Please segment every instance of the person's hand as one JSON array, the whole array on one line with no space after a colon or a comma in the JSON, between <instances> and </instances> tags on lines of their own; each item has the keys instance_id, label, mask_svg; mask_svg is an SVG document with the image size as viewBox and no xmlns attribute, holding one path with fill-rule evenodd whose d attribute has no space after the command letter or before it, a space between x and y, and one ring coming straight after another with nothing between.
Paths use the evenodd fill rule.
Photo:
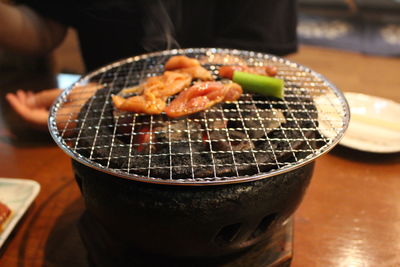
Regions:
<instances>
[{"instance_id":1,"label":"person's hand","mask_svg":"<svg viewBox=\"0 0 400 267\"><path fill-rule=\"evenodd\" d=\"M35 93L28 91L19 90L14 94L9 92L6 96L6 98L14 110L26 121L36 128L44 130L47 129L47 122L49 113L49 109L51 105L55 99L62 91L59 89L50 89Z\"/></svg>"},{"instance_id":2,"label":"person's hand","mask_svg":"<svg viewBox=\"0 0 400 267\"><path fill-rule=\"evenodd\" d=\"M11 93L6 94L6 98L14 110L26 121L36 128L43 130L47 130L47 125L49 113L49 109L54 101L60 94L63 91L59 89L50 89L35 93L28 91L18 90L15 94ZM96 83L87 83L89 84L75 86L68 95L67 100L59 109L56 118L57 128L62 131L74 129L73 128L77 126L75 121L81 108L84 104L98 89L102 88L102 86Z\"/></svg>"},{"instance_id":3,"label":"person's hand","mask_svg":"<svg viewBox=\"0 0 400 267\"><path fill-rule=\"evenodd\" d=\"M89 98L93 96L97 90L98 90L104 87L100 84L94 83L90 83L83 85L76 85L69 93L65 102L60 106L58 111L56 115L56 122L58 130L62 132L64 136L70 136L76 134L76 128L77 124L76 120L81 109Z\"/></svg>"}]
</instances>

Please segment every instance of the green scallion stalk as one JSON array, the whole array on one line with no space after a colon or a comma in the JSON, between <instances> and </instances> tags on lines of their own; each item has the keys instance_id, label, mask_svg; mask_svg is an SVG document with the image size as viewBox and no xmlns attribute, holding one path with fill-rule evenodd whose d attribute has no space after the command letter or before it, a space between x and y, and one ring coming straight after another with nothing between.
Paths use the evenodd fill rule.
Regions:
<instances>
[{"instance_id":1,"label":"green scallion stalk","mask_svg":"<svg viewBox=\"0 0 400 267\"><path fill-rule=\"evenodd\" d=\"M278 98L283 99L284 95L284 81L281 79L260 75L244 72L238 71L234 71L232 80L242 86L243 89L248 92L255 93L266 96L272 96Z\"/></svg>"}]
</instances>

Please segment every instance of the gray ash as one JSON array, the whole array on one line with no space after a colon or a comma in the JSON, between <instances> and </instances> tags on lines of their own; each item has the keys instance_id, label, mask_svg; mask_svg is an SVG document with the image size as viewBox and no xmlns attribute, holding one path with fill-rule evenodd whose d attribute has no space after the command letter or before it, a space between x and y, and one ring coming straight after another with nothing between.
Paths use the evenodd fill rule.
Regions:
<instances>
[{"instance_id":1,"label":"gray ash","mask_svg":"<svg viewBox=\"0 0 400 267\"><path fill-rule=\"evenodd\" d=\"M80 112L78 127L82 129L77 147L77 152L104 166L143 176L165 179L180 179L226 177L253 175L269 171L302 159L311 154L316 144L312 141L316 133L316 110L311 98L306 96L288 97L284 102L276 99L244 94L238 103L222 103L205 112L201 112L190 116L171 120L163 114L151 116L141 114L125 113L115 116L111 100L106 101L104 110L104 97L110 89L104 88L96 93L90 105L87 103ZM279 126L275 112L281 112L286 121Z\"/></svg>"}]
</instances>

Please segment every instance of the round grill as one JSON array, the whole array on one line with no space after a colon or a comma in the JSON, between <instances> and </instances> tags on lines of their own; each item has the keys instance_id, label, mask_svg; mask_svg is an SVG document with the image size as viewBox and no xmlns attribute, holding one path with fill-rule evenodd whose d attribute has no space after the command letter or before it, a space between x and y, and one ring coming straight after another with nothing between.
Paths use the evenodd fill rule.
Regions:
<instances>
[{"instance_id":1,"label":"round grill","mask_svg":"<svg viewBox=\"0 0 400 267\"><path fill-rule=\"evenodd\" d=\"M269 177L292 170L310 162L328 151L338 143L347 128L349 120L349 109L343 94L332 84L319 74L305 67L282 58L266 54L240 50L195 48L196 49L170 50L138 56L119 61L88 74L62 93L51 109L49 120L50 131L57 144L74 159L88 166L116 176L145 182L180 185L201 185L222 184L252 181ZM167 59L179 53L196 58L217 77L219 66L224 65L245 64L253 66L276 66L278 70L277 78L283 79L285 83L285 96L283 100L251 94L243 94L238 101L219 104L206 111L182 118L172 119L163 114L157 115L138 114L115 111L111 99L112 94L120 94L122 89L135 86L150 76L160 75L164 70L163 66Z\"/></svg>"}]
</instances>

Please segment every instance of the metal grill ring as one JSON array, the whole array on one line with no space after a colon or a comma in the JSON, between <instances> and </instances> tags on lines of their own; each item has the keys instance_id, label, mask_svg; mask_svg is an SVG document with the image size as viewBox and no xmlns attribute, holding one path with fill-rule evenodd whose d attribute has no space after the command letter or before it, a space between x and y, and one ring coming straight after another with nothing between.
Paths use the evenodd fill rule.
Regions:
<instances>
[{"instance_id":1,"label":"metal grill ring","mask_svg":"<svg viewBox=\"0 0 400 267\"><path fill-rule=\"evenodd\" d=\"M304 67L290 61L270 55L245 51L221 49L203 49L172 50L138 56L117 62L87 75L63 93L52 107L49 123L52 135L61 148L75 159L84 164L114 175L130 179L155 183L189 185L226 184L261 179L292 170L304 165L330 150L340 139L348 125L349 115L348 106L341 92L322 76ZM244 94L238 101L217 105L209 110L180 119L171 119L163 114L150 116L142 114L124 113L116 113L111 102L111 95L117 93L124 88L136 85L147 77L160 74L163 70L163 64L171 55L184 54L198 59L217 76L219 67L223 64L273 65L278 68L278 77L285 80L285 99L281 100L248 94ZM100 84L102 88L97 90L93 96L84 101L75 100L70 103L73 88L90 83ZM75 114L63 114L63 124L58 123L63 106L76 104L78 108ZM65 125L74 124L72 130ZM136 141L145 139L145 143ZM66 134L71 130L74 134Z\"/></svg>"}]
</instances>

